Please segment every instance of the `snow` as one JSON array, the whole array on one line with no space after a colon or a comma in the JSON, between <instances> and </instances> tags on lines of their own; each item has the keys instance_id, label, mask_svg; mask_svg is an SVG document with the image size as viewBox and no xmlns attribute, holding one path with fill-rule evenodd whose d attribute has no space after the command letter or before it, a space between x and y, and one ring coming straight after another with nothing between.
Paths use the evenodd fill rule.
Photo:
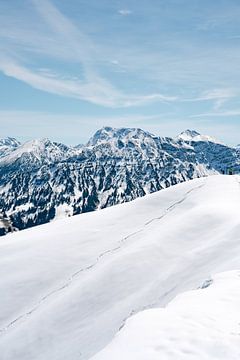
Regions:
<instances>
[{"instance_id":1,"label":"snow","mask_svg":"<svg viewBox=\"0 0 240 360\"><path fill-rule=\"evenodd\" d=\"M157 360L161 359L174 360L187 360L192 359L197 360L236 360L240 359L240 271L232 271L219 274L213 277L213 281L207 288L186 292L178 296L164 308L151 309L141 312L134 316L128 319L125 325L115 337L111 344L98 354L91 359L94 360Z\"/></svg>"},{"instance_id":2,"label":"snow","mask_svg":"<svg viewBox=\"0 0 240 360\"><path fill-rule=\"evenodd\" d=\"M48 224L5 236L0 239L0 348L1 360L47 360L84 360L89 359L110 343L119 329L131 315L153 307L157 308L166 306L174 297L185 291L195 289L213 274L240 268L239 216L240 204L240 177L219 175L189 181L138 199L134 201L102 210L56 221ZM228 336L225 343L220 331L212 330L211 334L220 334L216 343L219 348L228 347ZM209 288L199 290L204 294L214 288L215 280ZM187 335L182 345L192 341ZM228 294L224 298L228 309ZM178 321L177 330L184 319L182 314L182 321ZM219 350L211 348L210 355ZM156 314L165 312L155 308ZM199 349L204 350L199 339ZM232 327L229 322L226 332ZM211 315L206 315L210 322ZM186 314L186 322L190 315ZM201 359L209 359L203 355ZM226 355L225 359L233 359Z\"/></svg>"},{"instance_id":3,"label":"snow","mask_svg":"<svg viewBox=\"0 0 240 360\"><path fill-rule=\"evenodd\" d=\"M44 147L47 140L46 139L40 140L36 139L25 143L15 150L2 161L7 162L15 161L18 157L19 159L23 154L28 153L34 153L34 155L38 158L40 158L41 155L40 155L43 150Z\"/></svg>"},{"instance_id":4,"label":"snow","mask_svg":"<svg viewBox=\"0 0 240 360\"><path fill-rule=\"evenodd\" d=\"M15 207L15 209L10 213L18 212L19 210L19 212L23 211L27 211L33 207L34 205L31 203L25 203L27 204L20 205Z\"/></svg>"},{"instance_id":5,"label":"snow","mask_svg":"<svg viewBox=\"0 0 240 360\"><path fill-rule=\"evenodd\" d=\"M13 150L8 154L1 159L0 164L1 166L5 164L10 164L21 158L22 156L30 156L32 162L37 161L53 162L54 160L58 160L66 158L67 154L70 155L72 150L74 154L78 150L74 151L71 149L69 147L66 155L65 151L60 147L64 145L51 142L49 139L44 138L42 139L37 139L26 142L24 144L20 145ZM30 161L28 157L28 162Z\"/></svg>"},{"instance_id":6,"label":"snow","mask_svg":"<svg viewBox=\"0 0 240 360\"><path fill-rule=\"evenodd\" d=\"M54 221L57 220L67 217L72 216L73 214L73 209L70 205L64 204L59 205L56 209L56 214L54 218Z\"/></svg>"},{"instance_id":7,"label":"snow","mask_svg":"<svg viewBox=\"0 0 240 360\"><path fill-rule=\"evenodd\" d=\"M14 138L8 137L6 138L0 139L0 157L3 157L7 155L13 151L18 147L21 145L19 141Z\"/></svg>"},{"instance_id":8,"label":"snow","mask_svg":"<svg viewBox=\"0 0 240 360\"><path fill-rule=\"evenodd\" d=\"M13 147L11 148L17 147L21 144L20 143L17 139L10 137L6 137L8 138L4 138L0 139L0 147L4 146L9 147Z\"/></svg>"},{"instance_id":9,"label":"snow","mask_svg":"<svg viewBox=\"0 0 240 360\"><path fill-rule=\"evenodd\" d=\"M236 149L210 142L182 141L157 136L136 128L123 128L117 129L105 127L96 132L87 145L80 148L71 147L45 139L32 141L13 148L7 156L0 152L0 160L1 174L0 189L2 206L16 228L22 229L47 222L54 217L55 210L61 203L71 208L69 214L73 214L100 209L132 200L144 195L186 180L203 176L226 172L232 168L235 173L240 173L240 152ZM188 130L194 139L199 133ZM65 213L60 209L56 211L61 217ZM22 208L17 205L26 206L23 214ZM31 208L27 209L28 204L34 204Z\"/></svg>"},{"instance_id":10,"label":"snow","mask_svg":"<svg viewBox=\"0 0 240 360\"><path fill-rule=\"evenodd\" d=\"M208 135L202 135L194 130L189 130L189 129L183 132L179 135L177 137L178 140L187 141L187 142L194 141L199 142L199 141L216 143L218 144L222 144L220 141Z\"/></svg>"},{"instance_id":11,"label":"snow","mask_svg":"<svg viewBox=\"0 0 240 360\"><path fill-rule=\"evenodd\" d=\"M137 128L117 128L107 127L109 126L101 128L97 131L87 144L87 146L94 146L102 144L111 144L113 147L116 140L120 140L124 142L125 145L128 141L132 140L139 145L145 141L152 143L152 138L154 138L154 135L141 129Z\"/></svg>"}]
</instances>

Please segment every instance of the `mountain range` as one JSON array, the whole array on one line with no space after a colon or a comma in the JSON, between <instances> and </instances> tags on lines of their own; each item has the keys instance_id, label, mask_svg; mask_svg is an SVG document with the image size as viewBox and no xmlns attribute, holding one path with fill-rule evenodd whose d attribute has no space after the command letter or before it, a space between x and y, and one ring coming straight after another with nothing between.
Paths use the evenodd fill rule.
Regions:
<instances>
[{"instance_id":1,"label":"mountain range","mask_svg":"<svg viewBox=\"0 0 240 360\"><path fill-rule=\"evenodd\" d=\"M175 138L156 136L140 129L104 127L96 132L86 145L80 145L72 147L45 139L31 141L21 144L18 140L9 137L0 141L0 235L42 224L59 218L96 210L132 200L190 179L221 173L225 173L232 169L238 173L240 168L240 152L239 147L232 147L225 145L209 136L202 135L193 130L186 130Z\"/></svg>"}]
</instances>

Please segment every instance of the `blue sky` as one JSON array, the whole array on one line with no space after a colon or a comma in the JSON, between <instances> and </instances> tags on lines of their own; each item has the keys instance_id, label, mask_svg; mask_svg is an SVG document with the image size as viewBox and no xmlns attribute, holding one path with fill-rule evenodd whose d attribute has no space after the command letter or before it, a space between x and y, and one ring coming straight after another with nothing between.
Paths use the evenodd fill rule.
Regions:
<instances>
[{"instance_id":1,"label":"blue sky","mask_svg":"<svg viewBox=\"0 0 240 360\"><path fill-rule=\"evenodd\" d=\"M115 127L140 127L160 135L174 136L184 129L189 128L214 136L230 144L240 143L240 0L125 0L0 0L0 115L1 137L14 136L23 141L38 137L45 137L70 144L85 142L99 128L107 125Z\"/></svg>"}]
</instances>

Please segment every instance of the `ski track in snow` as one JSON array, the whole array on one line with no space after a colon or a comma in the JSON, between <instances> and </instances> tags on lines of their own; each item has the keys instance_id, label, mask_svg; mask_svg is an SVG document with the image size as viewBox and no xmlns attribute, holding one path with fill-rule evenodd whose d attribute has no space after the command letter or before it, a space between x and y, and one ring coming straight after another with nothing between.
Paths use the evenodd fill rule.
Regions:
<instances>
[{"instance_id":1,"label":"ski track in snow","mask_svg":"<svg viewBox=\"0 0 240 360\"><path fill-rule=\"evenodd\" d=\"M119 245L111 249L109 249L99 254L99 255L93 263L87 266L80 269L72 274L68 279L65 284L50 292L44 296L28 311L19 316L4 327L0 329L0 335L6 334L8 330L14 326L18 323L25 320L35 312L36 312L43 303L54 295L60 292L69 287L76 278L82 273L90 270L97 266L99 262L109 254L116 252L121 249L124 243L130 238L144 231L146 227L156 221L160 221L176 208L178 206L182 204L188 197L191 193L196 191L200 189L205 185L205 180L204 183L187 191L181 199L175 202L163 211L163 213L158 217L151 219L144 224L142 228L126 236L118 241ZM156 304L149 304L137 310L133 309L129 316L133 315L140 311L148 308ZM124 319L122 327L127 319L128 318ZM240 182L237 181L240 187ZM170 293L173 289L169 291Z\"/></svg>"}]
</instances>

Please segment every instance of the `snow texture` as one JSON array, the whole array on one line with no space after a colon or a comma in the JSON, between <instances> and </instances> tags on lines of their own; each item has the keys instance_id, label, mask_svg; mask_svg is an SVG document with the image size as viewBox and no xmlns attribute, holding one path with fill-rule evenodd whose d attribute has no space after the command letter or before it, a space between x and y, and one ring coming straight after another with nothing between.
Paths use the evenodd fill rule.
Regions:
<instances>
[{"instance_id":1,"label":"snow texture","mask_svg":"<svg viewBox=\"0 0 240 360\"><path fill-rule=\"evenodd\" d=\"M180 134L177 138L179 140L181 140L189 142L193 141L194 142L200 141L201 142L209 142L218 144L222 144L221 142L214 138L208 135L202 135L194 130L190 130L188 129Z\"/></svg>"},{"instance_id":2,"label":"snow texture","mask_svg":"<svg viewBox=\"0 0 240 360\"><path fill-rule=\"evenodd\" d=\"M215 287L215 279L212 284L204 282L216 273L240 268L239 216L240 206L240 177L221 175L189 181L126 203L102 210L59 220L51 223L2 237L0 243L0 348L1 360L66 360L87 360L107 346L123 325L123 335L132 322L134 328L139 325L139 340L142 336L142 327L149 326L152 318L151 314L156 314L156 320L153 324L153 335L149 334L142 346L156 339L154 331L163 331L164 325L160 326L158 319L165 315L166 323L169 315L169 329L159 346L164 345L167 353L167 340L172 330L171 349L175 337L180 341L175 344L179 352L186 350L186 355L194 336L194 329L190 338L187 334L190 328L192 311L197 304L194 293L186 296L187 302L191 303L189 295L193 297L192 305L186 306L181 310L180 302L184 302L180 297L174 308L173 302L166 310L155 309L146 316L140 314L139 323L135 323L134 317L124 326L129 317L146 309L164 307L177 295L185 291L198 288L203 283L205 288L196 292L200 294L209 294ZM232 293L223 296L229 316L229 324L226 313L216 324L215 317L216 313L210 314L213 305L204 308L205 295L201 295L199 311L207 314L197 326L196 331L207 331L205 325L209 327L209 355L201 359L215 359L220 350L226 351L226 359L235 359L232 354L236 354L235 343L232 338L240 339L235 335L229 336L228 331L239 332L231 320L230 303L236 317L239 321L239 304L235 311ZM203 355L207 346L204 340L196 339L196 344ZM193 329L201 317L196 315L192 321ZM186 324L185 337L179 333L182 322L182 330ZM109 349L114 351L119 345L114 342ZM141 344L139 344L139 351L135 358L141 359ZM226 321L226 330L217 328ZM222 309L216 296L216 309ZM215 336L216 342L212 348L210 343ZM228 344L234 346L231 354L228 348ZM136 344L132 337L133 342L129 352ZM120 331L119 340L124 342ZM227 335L225 341L223 335L224 331ZM176 320L177 335L174 327ZM159 358L168 359L167 355ZM180 349L181 338L183 348Z\"/></svg>"},{"instance_id":3,"label":"snow texture","mask_svg":"<svg viewBox=\"0 0 240 360\"><path fill-rule=\"evenodd\" d=\"M128 319L125 325L108 346L90 360L160 360L222 360L236 360L240 359L240 271L232 271L219 274L214 277L210 286L206 288L187 292L179 295L164 308L160 308L143 311Z\"/></svg>"}]
</instances>

